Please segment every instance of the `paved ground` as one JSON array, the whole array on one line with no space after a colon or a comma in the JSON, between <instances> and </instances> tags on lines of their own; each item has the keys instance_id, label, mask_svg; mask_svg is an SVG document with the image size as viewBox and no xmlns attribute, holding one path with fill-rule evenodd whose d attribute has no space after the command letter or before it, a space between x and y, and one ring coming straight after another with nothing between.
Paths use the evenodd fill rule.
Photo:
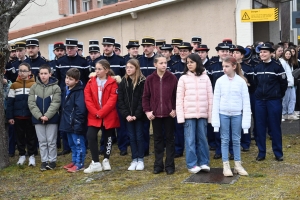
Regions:
<instances>
[{"instance_id":1,"label":"paved ground","mask_svg":"<svg viewBox=\"0 0 300 200\"><path fill-rule=\"evenodd\" d=\"M300 120L293 121L291 120L286 120L284 123L283 121L281 125L282 129L282 133L285 134L299 134L300 132Z\"/></svg>"}]
</instances>

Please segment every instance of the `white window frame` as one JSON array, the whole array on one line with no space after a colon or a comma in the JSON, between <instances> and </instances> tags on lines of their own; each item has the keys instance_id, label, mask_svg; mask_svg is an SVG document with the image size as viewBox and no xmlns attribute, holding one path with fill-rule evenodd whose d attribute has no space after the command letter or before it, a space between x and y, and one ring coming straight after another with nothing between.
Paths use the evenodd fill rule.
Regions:
<instances>
[{"instance_id":1,"label":"white window frame","mask_svg":"<svg viewBox=\"0 0 300 200\"><path fill-rule=\"evenodd\" d=\"M69 13L72 14L76 14L77 12L77 1L75 0L69 0Z\"/></svg>"},{"instance_id":2,"label":"white window frame","mask_svg":"<svg viewBox=\"0 0 300 200\"><path fill-rule=\"evenodd\" d=\"M90 5L89 7L90 1L91 0L83 0L82 3L83 4L82 7L83 12L88 12L86 11L90 10Z\"/></svg>"}]
</instances>

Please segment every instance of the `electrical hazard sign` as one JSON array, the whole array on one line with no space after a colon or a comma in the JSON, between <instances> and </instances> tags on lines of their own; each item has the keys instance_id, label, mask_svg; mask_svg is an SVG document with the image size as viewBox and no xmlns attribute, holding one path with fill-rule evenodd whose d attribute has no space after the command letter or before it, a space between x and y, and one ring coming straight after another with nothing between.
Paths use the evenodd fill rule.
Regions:
<instances>
[{"instance_id":1,"label":"electrical hazard sign","mask_svg":"<svg viewBox=\"0 0 300 200\"><path fill-rule=\"evenodd\" d=\"M278 8L267 8L263 9L257 9L241 10L241 22L257 22L274 21L278 21Z\"/></svg>"}]
</instances>

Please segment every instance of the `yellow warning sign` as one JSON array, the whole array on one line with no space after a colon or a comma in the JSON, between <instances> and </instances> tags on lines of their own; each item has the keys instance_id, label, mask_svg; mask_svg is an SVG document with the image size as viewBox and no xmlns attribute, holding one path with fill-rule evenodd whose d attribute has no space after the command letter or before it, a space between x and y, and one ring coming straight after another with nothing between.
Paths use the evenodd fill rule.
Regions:
<instances>
[{"instance_id":1,"label":"yellow warning sign","mask_svg":"<svg viewBox=\"0 0 300 200\"><path fill-rule=\"evenodd\" d=\"M300 40L300 35L296 36L298 37L298 40Z\"/></svg>"},{"instance_id":2,"label":"yellow warning sign","mask_svg":"<svg viewBox=\"0 0 300 200\"><path fill-rule=\"evenodd\" d=\"M257 22L274 21L278 21L278 8L267 8L263 9L257 9L241 10L241 22Z\"/></svg>"}]
</instances>

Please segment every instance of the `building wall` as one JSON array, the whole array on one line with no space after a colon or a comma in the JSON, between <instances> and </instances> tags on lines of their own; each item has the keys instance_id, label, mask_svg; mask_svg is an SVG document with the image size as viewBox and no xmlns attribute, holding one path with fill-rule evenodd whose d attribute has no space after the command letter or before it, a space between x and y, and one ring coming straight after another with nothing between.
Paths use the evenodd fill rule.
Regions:
<instances>
[{"instance_id":1,"label":"building wall","mask_svg":"<svg viewBox=\"0 0 300 200\"><path fill-rule=\"evenodd\" d=\"M48 36L40 39L40 47L42 54L48 57L48 45L58 41L63 41L67 38L76 38L84 44L84 55L88 55L88 41L91 39L96 39L101 42L103 36L111 36L115 37L116 41L121 43L122 47L122 51L124 55L127 53L126 45L129 39L136 39L141 40L145 36L151 36L157 39L166 39L167 43L171 43L171 38L178 37L183 38L184 41L190 42L193 36L198 36L202 37L202 43L207 45L212 50L208 53L212 55L216 55L215 47L225 38L232 38L233 41L236 41L235 23L235 12L236 0L188 0L152 9L137 13L137 19L132 19L130 15L96 23L95 24L82 27Z\"/></svg>"},{"instance_id":2,"label":"building wall","mask_svg":"<svg viewBox=\"0 0 300 200\"><path fill-rule=\"evenodd\" d=\"M243 46L252 45L253 43L253 23L251 22L241 22L241 18L242 18L241 14L241 10L253 9L252 8L252 0L236 0L236 32L237 36L236 44Z\"/></svg>"},{"instance_id":3,"label":"building wall","mask_svg":"<svg viewBox=\"0 0 300 200\"><path fill-rule=\"evenodd\" d=\"M62 17L63 17L63 15L59 15L59 9L58 0L36 0L33 2L28 3L25 7L20 13L12 22L10 28L10 30L17 30L22 28L29 27L33 25L41 23L52 20L58 19Z\"/></svg>"}]
</instances>

